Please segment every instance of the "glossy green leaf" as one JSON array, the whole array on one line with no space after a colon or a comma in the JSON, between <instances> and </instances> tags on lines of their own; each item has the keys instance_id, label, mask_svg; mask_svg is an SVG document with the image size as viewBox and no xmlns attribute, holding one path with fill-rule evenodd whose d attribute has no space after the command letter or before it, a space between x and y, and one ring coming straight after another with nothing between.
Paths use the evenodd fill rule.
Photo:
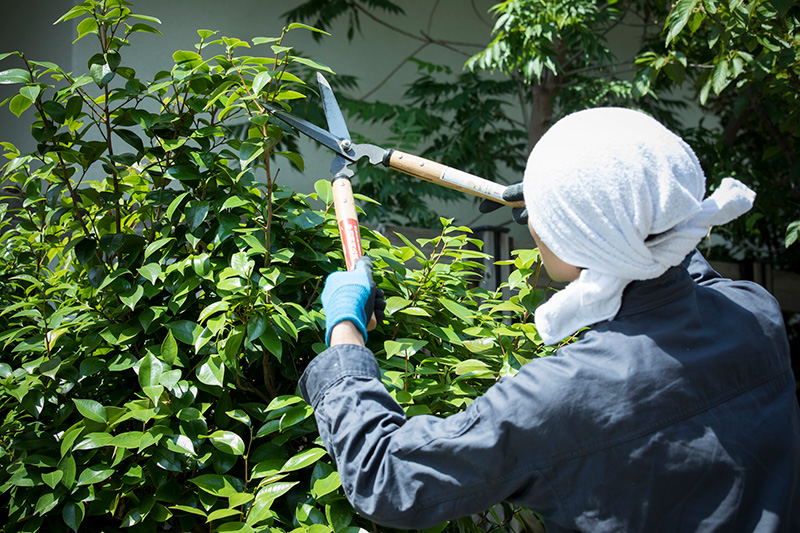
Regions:
<instances>
[{"instance_id":1,"label":"glossy green leaf","mask_svg":"<svg viewBox=\"0 0 800 533\"><path fill-rule=\"evenodd\" d=\"M296 404L303 401L302 397L294 395L285 395L283 396L279 396L270 401L267 407L267 411L277 410L292 405Z\"/></svg>"},{"instance_id":2,"label":"glossy green leaf","mask_svg":"<svg viewBox=\"0 0 800 533\"><path fill-rule=\"evenodd\" d=\"M326 495L331 493L336 490L341 486L341 483L338 472L333 470L313 482L312 491L315 497L319 499Z\"/></svg>"},{"instance_id":3,"label":"glossy green leaf","mask_svg":"<svg viewBox=\"0 0 800 533\"><path fill-rule=\"evenodd\" d=\"M229 417L244 424L248 426L252 425L250 418L245 411L240 409L235 410L226 412Z\"/></svg>"},{"instance_id":4,"label":"glossy green leaf","mask_svg":"<svg viewBox=\"0 0 800 533\"><path fill-rule=\"evenodd\" d=\"M61 482L67 489L71 489L75 483L77 472L77 465L72 455L68 455L61 460L58 467L62 474Z\"/></svg>"},{"instance_id":5,"label":"glossy green leaf","mask_svg":"<svg viewBox=\"0 0 800 533\"><path fill-rule=\"evenodd\" d=\"M166 213L167 219L172 219L175 213L181 206L183 202L190 193L186 192L181 194L174 198L168 207ZM172 240L171 238L163 238L153 243L161 241ZM146 252L145 256L150 255Z\"/></svg>"},{"instance_id":6,"label":"glossy green leaf","mask_svg":"<svg viewBox=\"0 0 800 533\"><path fill-rule=\"evenodd\" d=\"M473 312L464 306L452 300L445 298L440 298L439 301L444 307L454 315L463 321L471 325L473 322Z\"/></svg>"},{"instance_id":7,"label":"glossy green leaf","mask_svg":"<svg viewBox=\"0 0 800 533\"><path fill-rule=\"evenodd\" d=\"M242 143L239 150L239 155L240 165L243 169L249 165L254 160L264 153L265 149L264 145L262 141L247 141Z\"/></svg>"},{"instance_id":8,"label":"glossy green leaf","mask_svg":"<svg viewBox=\"0 0 800 533\"><path fill-rule=\"evenodd\" d=\"M177 453L184 453L195 456L196 452L194 444L190 438L184 435L175 435L166 441L166 444L169 449Z\"/></svg>"},{"instance_id":9,"label":"glossy green leaf","mask_svg":"<svg viewBox=\"0 0 800 533\"><path fill-rule=\"evenodd\" d=\"M60 443L60 451L62 457L66 455L71 450L74 443L76 439L80 436L84 429L83 423L81 423L69 429L62 435Z\"/></svg>"},{"instance_id":10,"label":"glossy green leaf","mask_svg":"<svg viewBox=\"0 0 800 533\"><path fill-rule=\"evenodd\" d=\"M274 419L276 420L271 420L262 425L256 433L255 437L260 438L275 432L281 428L281 419Z\"/></svg>"},{"instance_id":11,"label":"glossy green leaf","mask_svg":"<svg viewBox=\"0 0 800 533\"><path fill-rule=\"evenodd\" d=\"M249 493L240 493L229 496L229 506L233 508L234 507L238 507L253 501L255 494Z\"/></svg>"},{"instance_id":12,"label":"glossy green leaf","mask_svg":"<svg viewBox=\"0 0 800 533\"><path fill-rule=\"evenodd\" d=\"M164 370L163 363L150 353L140 361L138 369L138 378L140 386L144 388L147 387L157 386L159 384L161 375Z\"/></svg>"},{"instance_id":13,"label":"glossy green leaf","mask_svg":"<svg viewBox=\"0 0 800 533\"><path fill-rule=\"evenodd\" d=\"M93 432L95 433L90 433L81 438L73 447L72 451L88 450L105 446L109 444L113 437L111 434L102 432Z\"/></svg>"},{"instance_id":14,"label":"glossy green leaf","mask_svg":"<svg viewBox=\"0 0 800 533\"><path fill-rule=\"evenodd\" d=\"M188 320L179 320L166 325L174 336L177 341L190 345L194 345L195 341L202 331L202 327L195 322Z\"/></svg>"},{"instance_id":15,"label":"glossy green leaf","mask_svg":"<svg viewBox=\"0 0 800 533\"><path fill-rule=\"evenodd\" d=\"M263 333L259 336L259 340L263 343L264 347L269 351L269 353L276 357L279 362L281 361L283 345L280 339L271 325L267 324Z\"/></svg>"},{"instance_id":16,"label":"glossy green leaf","mask_svg":"<svg viewBox=\"0 0 800 533\"><path fill-rule=\"evenodd\" d=\"M314 69L330 73L335 74L328 66L322 64L307 58L297 57L292 57L292 61L298 63L308 66Z\"/></svg>"},{"instance_id":17,"label":"glossy green leaf","mask_svg":"<svg viewBox=\"0 0 800 533\"><path fill-rule=\"evenodd\" d=\"M317 180L314 185L314 189L318 196L319 200L328 205L333 202L333 195L332 188L331 184L329 180Z\"/></svg>"},{"instance_id":18,"label":"glossy green leaf","mask_svg":"<svg viewBox=\"0 0 800 533\"><path fill-rule=\"evenodd\" d=\"M20 84L29 83L31 79L29 72L22 69L8 69L0 72L0 84Z\"/></svg>"},{"instance_id":19,"label":"glossy green leaf","mask_svg":"<svg viewBox=\"0 0 800 533\"><path fill-rule=\"evenodd\" d=\"M328 453L322 448L309 448L297 454L288 460L284 465L281 470L285 472L298 470L304 468L312 464Z\"/></svg>"},{"instance_id":20,"label":"glossy green leaf","mask_svg":"<svg viewBox=\"0 0 800 533\"><path fill-rule=\"evenodd\" d=\"M178 360L178 346L172 331L168 331L161 345L160 354L161 360L171 366L176 364Z\"/></svg>"},{"instance_id":21,"label":"glossy green leaf","mask_svg":"<svg viewBox=\"0 0 800 533\"><path fill-rule=\"evenodd\" d=\"M144 257L146 258L153 254L156 251L164 246L170 242L176 240L172 237L164 237L153 242L147 246L144 253Z\"/></svg>"},{"instance_id":22,"label":"glossy green leaf","mask_svg":"<svg viewBox=\"0 0 800 533\"><path fill-rule=\"evenodd\" d=\"M74 43L86 36L92 34L98 33L98 24L96 20L92 17L87 17L77 24L77 32L78 36L73 43Z\"/></svg>"},{"instance_id":23,"label":"glossy green leaf","mask_svg":"<svg viewBox=\"0 0 800 533\"><path fill-rule=\"evenodd\" d=\"M169 508L185 512L206 518L207 514L201 509L184 505L174 505Z\"/></svg>"},{"instance_id":24,"label":"glossy green leaf","mask_svg":"<svg viewBox=\"0 0 800 533\"><path fill-rule=\"evenodd\" d=\"M85 516L85 508L83 502L72 502L70 501L65 504L62 510L62 515L64 523L72 530L77 533Z\"/></svg>"},{"instance_id":25,"label":"glossy green leaf","mask_svg":"<svg viewBox=\"0 0 800 533\"><path fill-rule=\"evenodd\" d=\"M12 98L9 104L9 110L15 115L19 118L24 111L30 107L33 103L31 100L24 96L18 94Z\"/></svg>"},{"instance_id":26,"label":"glossy green leaf","mask_svg":"<svg viewBox=\"0 0 800 533\"><path fill-rule=\"evenodd\" d=\"M225 475L206 474L194 478L189 481L197 486L204 491L215 496L224 497L229 497L242 491L243 487L243 483L238 479L231 476Z\"/></svg>"},{"instance_id":27,"label":"glossy green leaf","mask_svg":"<svg viewBox=\"0 0 800 533\"><path fill-rule=\"evenodd\" d=\"M487 364L482 361L474 359L468 359L460 362L454 367L454 371L459 375L471 374L476 375L485 375L488 377L493 377Z\"/></svg>"},{"instance_id":28,"label":"glossy green leaf","mask_svg":"<svg viewBox=\"0 0 800 533\"><path fill-rule=\"evenodd\" d=\"M222 387L224 383L225 372L224 367L219 357L215 356L210 356L197 370L197 377L203 384Z\"/></svg>"},{"instance_id":29,"label":"glossy green leaf","mask_svg":"<svg viewBox=\"0 0 800 533\"><path fill-rule=\"evenodd\" d=\"M186 211L186 221L190 231L192 231L199 227L205 220L211 206L206 202L199 202L191 201L187 204Z\"/></svg>"},{"instance_id":30,"label":"glossy green leaf","mask_svg":"<svg viewBox=\"0 0 800 533\"><path fill-rule=\"evenodd\" d=\"M415 339L399 339L396 341L389 340L384 342L384 347L386 351L387 358L397 355L404 357L409 357L415 354L429 343L428 341Z\"/></svg>"},{"instance_id":31,"label":"glossy green leaf","mask_svg":"<svg viewBox=\"0 0 800 533\"><path fill-rule=\"evenodd\" d=\"M247 517L247 524L254 526L266 519L270 516L269 511L272 504L275 500L289 492L298 482L277 482L269 484L261 488L255 498Z\"/></svg>"},{"instance_id":32,"label":"glossy green leaf","mask_svg":"<svg viewBox=\"0 0 800 533\"><path fill-rule=\"evenodd\" d=\"M787 248L792 245L797 241L800 236L800 219L789 224L786 230L785 241L785 247Z\"/></svg>"},{"instance_id":33,"label":"glossy green leaf","mask_svg":"<svg viewBox=\"0 0 800 533\"><path fill-rule=\"evenodd\" d=\"M182 372L178 369L167 371L162 373L159 379L159 384L168 390L171 390L176 387L176 386L182 377Z\"/></svg>"},{"instance_id":34,"label":"glossy green leaf","mask_svg":"<svg viewBox=\"0 0 800 533\"><path fill-rule=\"evenodd\" d=\"M354 514L352 507L343 501L339 500L326 504L325 509L325 515L330 526L337 532L342 531L349 526L352 521Z\"/></svg>"},{"instance_id":35,"label":"glossy green leaf","mask_svg":"<svg viewBox=\"0 0 800 533\"><path fill-rule=\"evenodd\" d=\"M296 29L303 29L322 34L326 35L330 35L329 33L323 30L319 29L315 27L300 23L290 23L286 30L289 31Z\"/></svg>"},{"instance_id":36,"label":"glossy green leaf","mask_svg":"<svg viewBox=\"0 0 800 533\"><path fill-rule=\"evenodd\" d=\"M109 61L109 58L102 54L95 54L89 61L89 71L92 79L98 87L102 88L109 84L115 76L116 67L113 66L113 61ZM82 27L79 23L79 29ZM92 20L88 19L85 22ZM96 23L95 25L95 32L96 30Z\"/></svg>"},{"instance_id":37,"label":"glossy green leaf","mask_svg":"<svg viewBox=\"0 0 800 533\"><path fill-rule=\"evenodd\" d=\"M84 237L75 245L74 249L76 257L79 263L87 263L94 255L97 243L93 238Z\"/></svg>"},{"instance_id":38,"label":"glossy green leaf","mask_svg":"<svg viewBox=\"0 0 800 533\"><path fill-rule=\"evenodd\" d=\"M219 520L231 517L240 515L241 511L234 509L219 509L210 513L207 518L207 523L215 520Z\"/></svg>"},{"instance_id":39,"label":"glossy green leaf","mask_svg":"<svg viewBox=\"0 0 800 533\"><path fill-rule=\"evenodd\" d=\"M269 70L263 70L256 75L253 80L252 85L252 90L254 94L258 94L267 84L271 80L271 76Z\"/></svg>"},{"instance_id":40,"label":"glossy green leaf","mask_svg":"<svg viewBox=\"0 0 800 533\"><path fill-rule=\"evenodd\" d=\"M231 259L231 268L241 274L241 275L248 276L254 267L255 266L255 262L249 259L246 253L239 252L234 254Z\"/></svg>"},{"instance_id":41,"label":"glossy green leaf","mask_svg":"<svg viewBox=\"0 0 800 533\"><path fill-rule=\"evenodd\" d=\"M93 400L83 399L73 399L74 403L81 415L88 419L96 422L105 423L107 422L107 416L105 408L100 403Z\"/></svg>"},{"instance_id":42,"label":"glossy green leaf","mask_svg":"<svg viewBox=\"0 0 800 533\"><path fill-rule=\"evenodd\" d=\"M41 88L36 85L28 85L23 87L19 89L19 94L23 96L32 102L36 101L41 92Z\"/></svg>"},{"instance_id":43,"label":"glossy green leaf","mask_svg":"<svg viewBox=\"0 0 800 533\"><path fill-rule=\"evenodd\" d=\"M240 324L233 329L225 341L224 348L224 354L228 362L235 365L245 335L245 326Z\"/></svg>"},{"instance_id":44,"label":"glossy green leaf","mask_svg":"<svg viewBox=\"0 0 800 533\"><path fill-rule=\"evenodd\" d=\"M51 489L55 489L56 485L60 482L64 475L63 471L59 470L41 474L42 479Z\"/></svg>"},{"instance_id":45,"label":"glossy green leaf","mask_svg":"<svg viewBox=\"0 0 800 533\"><path fill-rule=\"evenodd\" d=\"M139 268L138 273L152 284L155 285L159 281L159 277L161 273L161 268L159 264L155 263L149 263Z\"/></svg>"},{"instance_id":46,"label":"glossy green leaf","mask_svg":"<svg viewBox=\"0 0 800 533\"><path fill-rule=\"evenodd\" d=\"M138 449L144 434L140 431L130 431L115 436L109 441L108 445L127 449Z\"/></svg>"},{"instance_id":47,"label":"glossy green leaf","mask_svg":"<svg viewBox=\"0 0 800 533\"><path fill-rule=\"evenodd\" d=\"M245 443L239 435L233 432L229 431L218 430L210 435L209 438L214 446L222 452L234 455L243 455L245 451Z\"/></svg>"},{"instance_id":48,"label":"glossy green leaf","mask_svg":"<svg viewBox=\"0 0 800 533\"><path fill-rule=\"evenodd\" d=\"M728 61L724 59L720 59L715 65L712 71L711 76L712 88L715 94L720 94L730 82L730 65Z\"/></svg>"},{"instance_id":49,"label":"glossy green leaf","mask_svg":"<svg viewBox=\"0 0 800 533\"><path fill-rule=\"evenodd\" d=\"M133 311L136 307L136 305L144 294L144 288L140 285L136 285L132 290L126 294L120 296L120 300Z\"/></svg>"},{"instance_id":50,"label":"glossy green leaf","mask_svg":"<svg viewBox=\"0 0 800 533\"><path fill-rule=\"evenodd\" d=\"M225 324L225 317L221 315L210 319L207 321L208 327L204 328L203 329L198 337L195 341L194 346L195 352L199 353L203 347L207 345L214 337L219 329Z\"/></svg>"},{"instance_id":51,"label":"glossy green leaf","mask_svg":"<svg viewBox=\"0 0 800 533\"><path fill-rule=\"evenodd\" d=\"M114 474L114 470L109 468L105 468L101 465L95 465L89 467L82 471L78 479L78 485L88 485L100 483L104 481Z\"/></svg>"},{"instance_id":52,"label":"glossy green leaf","mask_svg":"<svg viewBox=\"0 0 800 533\"><path fill-rule=\"evenodd\" d=\"M292 407L286 411L280 419L280 426L279 424L280 431L283 431L302 422L308 418L313 414L313 409L309 406L304 404Z\"/></svg>"}]
</instances>

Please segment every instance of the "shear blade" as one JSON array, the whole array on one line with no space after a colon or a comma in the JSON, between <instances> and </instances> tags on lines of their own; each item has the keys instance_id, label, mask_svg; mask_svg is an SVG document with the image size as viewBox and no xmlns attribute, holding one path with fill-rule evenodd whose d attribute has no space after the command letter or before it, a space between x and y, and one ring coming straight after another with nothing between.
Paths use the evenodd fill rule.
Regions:
<instances>
[{"instance_id":1,"label":"shear blade","mask_svg":"<svg viewBox=\"0 0 800 533\"><path fill-rule=\"evenodd\" d=\"M349 157L347 153L343 150L337 137L312 123L300 118L285 112L276 110L271 113L287 124L315 140L321 144L329 148L343 157Z\"/></svg>"},{"instance_id":2,"label":"shear blade","mask_svg":"<svg viewBox=\"0 0 800 533\"><path fill-rule=\"evenodd\" d=\"M330 85L326 79L321 73L317 73L317 79L322 99L323 107L328 124L328 128L331 134L342 140L350 141L351 139L347 126L340 108Z\"/></svg>"}]
</instances>

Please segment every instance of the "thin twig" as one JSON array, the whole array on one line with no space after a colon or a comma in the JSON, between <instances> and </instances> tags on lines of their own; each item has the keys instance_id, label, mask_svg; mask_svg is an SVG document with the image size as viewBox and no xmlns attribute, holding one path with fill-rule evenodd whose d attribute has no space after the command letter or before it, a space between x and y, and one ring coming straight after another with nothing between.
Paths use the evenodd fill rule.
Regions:
<instances>
[{"instance_id":1,"label":"thin twig","mask_svg":"<svg viewBox=\"0 0 800 533\"><path fill-rule=\"evenodd\" d=\"M427 28L428 33L431 33L431 30L434 17L436 11L439 5L440 1L441 0L435 0L432 8L431 9L430 15L428 21L428 30Z\"/></svg>"},{"instance_id":2,"label":"thin twig","mask_svg":"<svg viewBox=\"0 0 800 533\"><path fill-rule=\"evenodd\" d=\"M466 46L480 48L484 48L485 44L462 42L443 40L435 40L422 33L423 37L414 34L392 25L388 23L384 20L376 16L359 4L355 2L354 6L367 16L376 22L396 32L418 41L430 41L440 45L461 46Z\"/></svg>"},{"instance_id":3,"label":"thin twig","mask_svg":"<svg viewBox=\"0 0 800 533\"><path fill-rule=\"evenodd\" d=\"M408 60L414 57L430 44L430 42L425 42L412 52L409 56L405 58L380 82L372 89L363 95L359 100L363 101L380 89L384 85L405 65Z\"/></svg>"},{"instance_id":4,"label":"thin twig","mask_svg":"<svg viewBox=\"0 0 800 533\"><path fill-rule=\"evenodd\" d=\"M485 24L488 27L493 27L493 25L489 22L483 18L483 16L478 10L476 5L475 0L471 0L471 4L473 11L481 22Z\"/></svg>"}]
</instances>

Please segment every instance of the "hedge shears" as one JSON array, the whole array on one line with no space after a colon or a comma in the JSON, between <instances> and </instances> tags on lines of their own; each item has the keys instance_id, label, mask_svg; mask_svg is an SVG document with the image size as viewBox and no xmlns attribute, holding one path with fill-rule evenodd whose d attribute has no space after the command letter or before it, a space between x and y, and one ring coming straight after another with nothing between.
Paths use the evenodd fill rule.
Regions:
<instances>
[{"instance_id":1,"label":"hedge shears","mask_svg":"<svg viewBox=\"0 0 800 533\"><path fill-rule=\"evenodd\" d=\"M414 177L502 204L522 208L523 202L509 202L503 199L505 186L424 158L396 150L383 148L375 145L353 143L342 113L329 83L321 73L316 74L328 126L328 130L281 110L271 110L272 114L287 124L332 150L336 154L331 166L334 206L343 246L347 269L352 270L356 261L362 254L356 207L350 181L354 173L349 166L365 156L372 165L380 164Z\"/></svg>"}]
</instances>

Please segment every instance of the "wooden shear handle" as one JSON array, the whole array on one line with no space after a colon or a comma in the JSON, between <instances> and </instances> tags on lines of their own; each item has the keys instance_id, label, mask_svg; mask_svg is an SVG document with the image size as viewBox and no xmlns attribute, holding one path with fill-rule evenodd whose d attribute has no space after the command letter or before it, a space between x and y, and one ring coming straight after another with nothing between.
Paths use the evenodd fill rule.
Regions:
<instances>
[{"instance_id":1,"label":"wooden shear handle","mask_svg":"<svg viewBox=\"0 0 800 533\"><path fill-rule=\"evenodd\" d=\"M334 206L345 258L347 271L352 271L357 260L363 255L356 207L350 180L346 178L336 178L332 183ZM377 320L373 311L367 326L367 332L377 327Z\"/></svg>"},{"instance_id":2,"label":"wooden shear handle","mask_svg":"<svg viewBox=\"0 0 800 533\"><path fill-rule=\"evenodd\" d=\"M510 202L504 200L503 196L506 186L453 168L437 162L397 150L391 150L386 156L384 160L386 166L412 176L435 184L514 207L524 207L524 201Z\"/></svg>"}]
</instances>

